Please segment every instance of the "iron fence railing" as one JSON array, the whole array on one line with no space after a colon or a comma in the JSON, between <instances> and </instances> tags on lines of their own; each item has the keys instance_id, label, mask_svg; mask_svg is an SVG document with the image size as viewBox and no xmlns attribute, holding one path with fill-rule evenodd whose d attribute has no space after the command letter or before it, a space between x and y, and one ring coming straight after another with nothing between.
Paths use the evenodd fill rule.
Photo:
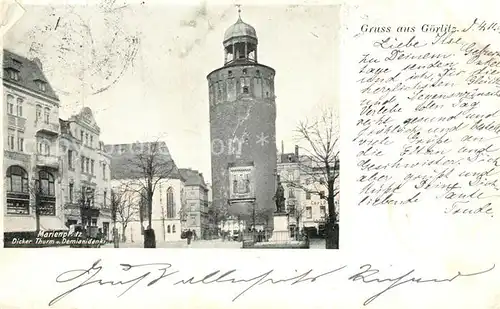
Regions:
<instances>
[{"instance_id":1,"label":"iron fence railing","mask_svg":"<svg viewBox=\"0 0 500 309\"><path fill-rule=\"evenodd\" d=\"M307 236L301 233L292 233L289 231L251 231L249 232L244 232L242 236L243 247L247 248L264 246L268 247L291 248L305 247L309 247L309 240Z\"/></svg>"}]
</instances>

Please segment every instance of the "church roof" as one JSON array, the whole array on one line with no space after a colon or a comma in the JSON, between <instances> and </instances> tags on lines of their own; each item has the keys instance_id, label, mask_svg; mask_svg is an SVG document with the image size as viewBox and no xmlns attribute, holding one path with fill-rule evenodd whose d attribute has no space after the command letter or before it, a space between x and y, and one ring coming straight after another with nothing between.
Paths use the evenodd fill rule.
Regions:
<instances>
[{"instance_id":1,"label":"church roof","mask_svg":"<svg viewBox=\"0 0 500 309\"><path fill-rule=\"evenodd\" d=\"M239 37L248 36L257 39L256 31L255 28L248 24L242 21L241 17L239 17L236 23L229 27L226 31L224 37L224 41L226 41L232 38Z\"/></svg>"},{"instance_id":2,"label":"church roof","mask_svg":"<svg viewBox=\"0 0 500 309\"><path fill-rule=\"evenodd\" d=\"M137 164L140 159L140 155L147 152L148 149L153 149L155 142L145 142L144 143L120 144L104 145L105 152L111 157L111 179L117 180L132 179L138 179L146 177ZM179 170L170 154L167 146L165 142L158 142L156 155L154 160L165 167L160 170L169 171L167 179L179 179L184 180L179 171Z\"/></svg>"}]
</instances>

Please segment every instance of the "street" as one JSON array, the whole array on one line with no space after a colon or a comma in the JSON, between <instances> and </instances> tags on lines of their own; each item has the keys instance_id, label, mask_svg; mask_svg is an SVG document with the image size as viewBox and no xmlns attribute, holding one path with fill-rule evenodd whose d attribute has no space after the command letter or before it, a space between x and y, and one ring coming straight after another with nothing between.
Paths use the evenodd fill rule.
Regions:
<instances>
[{"instance_id":1,"label":"street","mask_svg":"<svg viewBox=\"0 0 500 309\"><path fill-rule=\"evenodd\" d=\"M325 249L326 244L325 239L319 238L313 238L311 239L310 240L310 249Z\"/></svg>"},{"instance_id":2,"label":"street","mask_svg":"<svg viewBox=\"0 0 500 309\"><path fill-rule=\"evenodd\" d=\"M180 241L165 242L163 241L157 241L157 248L196 248L219 249L237 249L241 248L241 242L233 241L223 241L219 239L212 240L202 240L192 241L188 247L186 240ZM310 240L310 249L325 249L325 239L318 239L314 238ZM137 242L133 243L120 243L120 248L143 248L144 246L142 242ZM100 248L113 248L113 244L109 243Z\"/></svg>"},{"instance_id":3,"label":"street","mask_svg":"<svg viewBox=\"0 0 500 309\"><path fill-rule=\"evenodd\" d=\"M157 248L196 248L219 249L236 249L241 248L241 242L231 241L222 241L219 239L212 240L202 240L192 241L188 247L187 240L166 242L162 241L157 241ZM136 242L134 243L120 243L119 248L143 248L144 246L142 242ZM113 244L109 243L100 248L113 248Z\"/></svg>"}]
</instances>

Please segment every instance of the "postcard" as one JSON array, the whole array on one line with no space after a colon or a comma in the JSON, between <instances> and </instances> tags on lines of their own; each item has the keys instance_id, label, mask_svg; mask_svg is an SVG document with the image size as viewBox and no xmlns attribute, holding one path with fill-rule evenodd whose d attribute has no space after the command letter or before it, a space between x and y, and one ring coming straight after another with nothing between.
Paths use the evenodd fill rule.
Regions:
<instances>
[{"instance_id":1,"label":"postcard","mask_svg":"<svg viewBox=\"0 0 500 309\"><path fill-rule=\"evenodd\" d=\"M408 4L322 1L231 2L227 1L135 1L97 0L35 3L12 1L2 2L3 124L3 237L0 303L1 308L133 308L137 307L234 308L270 307L275 308L496 308L500 303L498 267L500 227L496 212L500 195L500 78L500 46L496 43L500 29L493 5L478 5L470 9L426 1Z\"/></svg>"}]
</instances>

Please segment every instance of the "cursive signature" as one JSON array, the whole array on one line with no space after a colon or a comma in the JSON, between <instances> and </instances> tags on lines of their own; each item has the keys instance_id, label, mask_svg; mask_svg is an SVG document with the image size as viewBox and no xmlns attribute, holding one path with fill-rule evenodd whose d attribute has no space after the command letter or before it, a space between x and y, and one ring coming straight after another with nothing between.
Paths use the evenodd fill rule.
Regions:
<instances>
[{"instance_id":1,"label":"cursive signature","mask_svg":"<svg viewBox=\"0 0 500 309\"><path fill-rule=\"evenodd\" d=\"M102 271L101 260L96 260L89 269L78 269L66 271L56 277L56 283L65 283L78 280L82 280L78 285L58 295L49 302L49 306L51 306L70 294L86 286L94 285L105 286L103 285L122 286L126 288L118 297L122 296L144 279L148 278L152 280L147 283L145 287L149 287L157 283L164 278L180 272L178 271L171 271L172 265L169 263L161 263L139 264L135 265L127 264L120 264L122 271L128 272L133 269L150 267L150 270L140 275L127 280L113 280L95 279L98 274ZM251 289L258 285L267 284L289 283L291 285L306 282L315 282L320 278L344 269L347 265L316 275L312 275L313 271L312 269L298 275L294 275L283 279L277 279L270 277L274 270L270 270L249 278L240 278L234 275L237 271L236 269L226 271L216 270L198 279L193 276L187 279L174 280L173 285L186 284L218 284L223 283L242 284L246 283L251 284L233 298L233 302ZM153 271L155 266L160 273L153 274Z\"/></svg>"},{"instance_id":2,"label":"cursive signature","mask_svg":"<svg viewBox=\"0 0 500 309\"><path fill-rule=\"evenodd\" d=\"M171 285L220 284L228 283L244 285L243 289L232 300L233 302L258 285L269 284L284 284L295 285L301 283L315 283L321 278L337 273L347 268L346 265L315 275L313 268L302 273L285 276L278 279L274 269L269 270L256 275L245 276L238 274L238 270L232 269L227 271L217 270L201 276L183 276L175 279L173 275L179 275L180 271L172 269L172 264L168 263L126 264L120 264L122 272L131 273L135 270L139 271L138 275L131 274L126 280L116 280L102 279L102 274L98 276L103 270L100 258L88 268L68 270L56 276L56 283L67 283L72 282L77 284L49 301L49 306L53 305L74 292L88 286L117 286L125 288L118 296L122 296L142 282L148 287L154 285L168 277L172 278ZM494 269L495 265L489 269L474 273L464 274L460 272L448 279L424 279L411 276L416 270L412 270L394 278L380 278L375 276L380 272L368 263L359 267L355 274L349 276L348 280L366 283L381 283L390 282L390 285L380 292L370 297L364 303L365 307L381 295L396 287L409 282L421 283L428 282L438 283L443 282L451 282L457 278L482 274Z\"/></svg>"},{"instance_id":3,"label":"cursive signature","mask_svg":"<svg viewBox=\"0 0 500 309\"><path fill-rule=\"evenodd\" d=\"M399 276L392 278L382 278L376 277L380 270L372 268L371 264L366 264L360 267L361 271L353 276L349 277L349 280L356 281L360 280L364 283L381 283L390 282L390 285L381 291L368 298L363 304L365 307L383 294L396 287L404 284L413 282L416 283L437 283L452 282L461 277L468 277L483 274L493 270L495 267L495 263L491 268L477 272L471 273L463 273L459 271L452 277L441 279L426 279L414 276L415 268Z\"/></svg>"}]
</instances>

